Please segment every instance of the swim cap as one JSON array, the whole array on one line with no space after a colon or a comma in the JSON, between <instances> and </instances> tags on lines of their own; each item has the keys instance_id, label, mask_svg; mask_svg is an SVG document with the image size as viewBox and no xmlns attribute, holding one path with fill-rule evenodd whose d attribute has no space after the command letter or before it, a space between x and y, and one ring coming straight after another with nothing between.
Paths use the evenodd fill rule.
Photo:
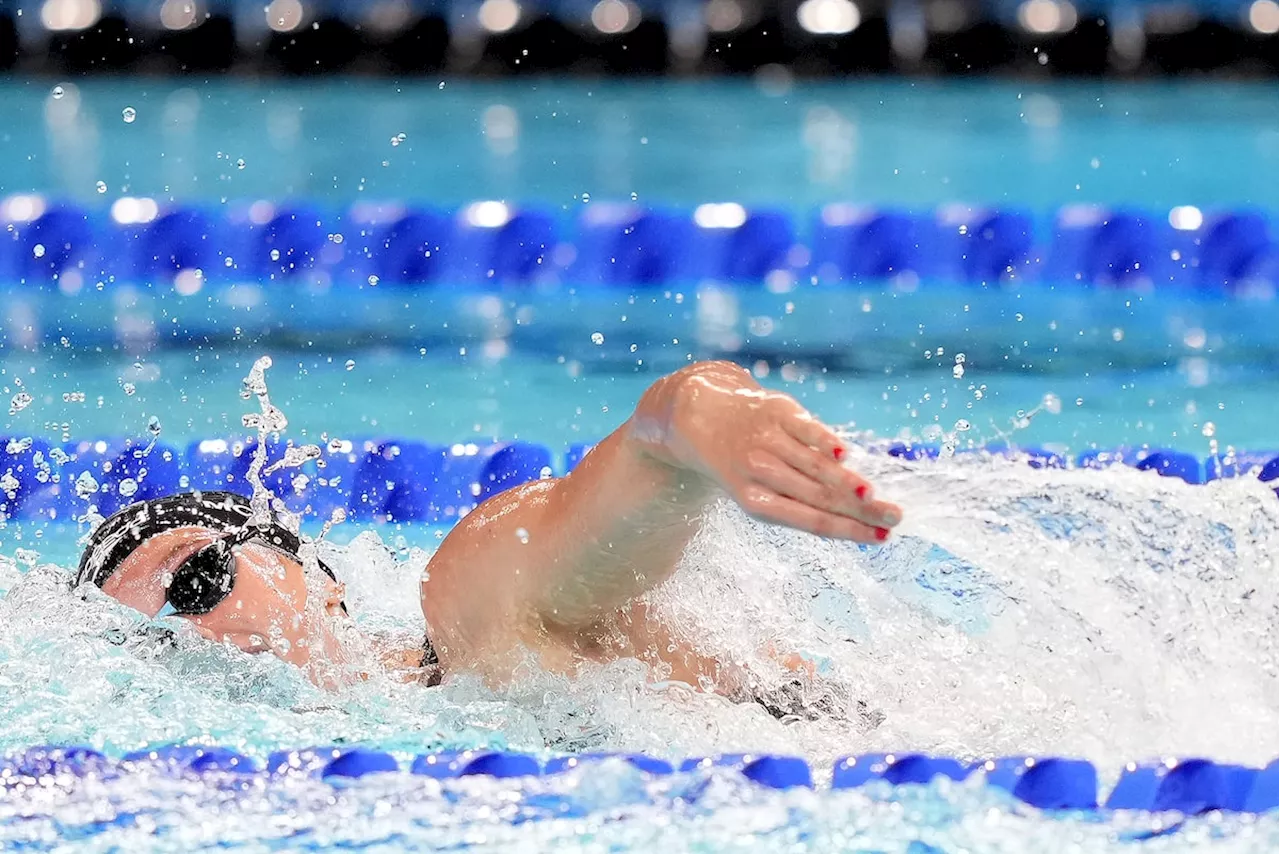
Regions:
<instances>
[{"instance_id":1,"label":"swim cap","mask_svg":"<svg viewBox=\"0 0 1280 854\"><path fill-rule=\"evenodd\" d=\"M261 541L301 563L299 537L275 522L260 528L249 524L251 505L248 499L235 493L214 491L185 493L133 504L112 515L93 532L80 562L75 581L76 585L91 582L100 587L142 543L152 536L178 528L193 527L210 529L229 535L198 550L175 572L166 592L167 599L177 613L196 614L209 612L231 592L235 576L234 547L252 540ZM321 560L319 568L336 581L335 573Z\"/></svg>"}]
</instances>

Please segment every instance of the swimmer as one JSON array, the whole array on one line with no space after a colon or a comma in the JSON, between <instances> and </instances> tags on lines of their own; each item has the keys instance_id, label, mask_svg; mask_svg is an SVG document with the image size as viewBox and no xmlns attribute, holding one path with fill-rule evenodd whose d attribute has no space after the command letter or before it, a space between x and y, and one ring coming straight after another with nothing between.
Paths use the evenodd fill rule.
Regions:
<instances>
[{"instance_id":1,"label":"swimmer","mask_svg":"<svg viewBox=\"0 0 1280 854\"><path fill-rule=\"evenodd\" d=\"M840 439L788 395L763 389L744 369L729 363L704 361L659 379L645 392L630 419L597 446L566 477L528 482L491 498L457 523L424 568L420 597L428 638L411 655L425 682L436 685L446 673L474 671L493 684L509 680L529 651L549 670L571 675L581 664L628 656L645 660L668 678L740 698L742 690L722 663L698 652L647 608L642 596L670 578L708 507L725 495L757 519L826 537L881 544L903 517L899 506L875 498L871 484L841 463L845 450ZM331 685L333 667L348 664L341 637L351 628L340 582L325 563L309 590L298 537L277 524L250 525L250 500L229 492L185 493L129 506L95 529L77 570L77 584L93 583L117 600L151 617L171 612L188 619L202 637L253 653L270 652L302 668L317 685ZM795 658L781 657L786 667L804 668Z\"/></svg>"}]
</instances>

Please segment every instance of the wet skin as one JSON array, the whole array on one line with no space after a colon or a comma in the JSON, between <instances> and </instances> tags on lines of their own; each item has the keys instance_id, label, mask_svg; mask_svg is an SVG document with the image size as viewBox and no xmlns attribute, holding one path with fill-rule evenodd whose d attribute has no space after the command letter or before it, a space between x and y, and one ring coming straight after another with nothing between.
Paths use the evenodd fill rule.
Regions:
<instances>
[{"instance_id":1,"label":"wet skin","mask_svg":"<svg viewBox=\"0 0 1280 854\"><path fill-rule=\"evenodd\" d=\"M727 496L755 518L824 536L873 544L884 542L901 519L900 507L876 499L870 483L840 463L845 449L838 437L787 395L762 389L746 371L727 362L696 363L659 380L644 394L631 418L600 443L567 477L530 482L493 497L457 523L429 562L421 585L421 603L429 632L445 672L476 671L492 682L508 680L530 650L550 669L571 674L581 663L632 655L652 663L663 677L734 693L733 680L721 663L700 654L670 631L639 598L670 577L709 504ZM331 687L345 662L341 587L326 577L309 585L302 565L252 541L236 549L237 575L231 594L208 614L186 617L204 637L252 652L271 652L303 668L315 683ZM134 552L104 586L103 591L153 617L164 606L167 577L188 557L219 534L189 527L155 536ZM306 607L313 594L325 597L318 607ZM414 653L397 656L408 664Z\"/></svg>"}]
</instances>

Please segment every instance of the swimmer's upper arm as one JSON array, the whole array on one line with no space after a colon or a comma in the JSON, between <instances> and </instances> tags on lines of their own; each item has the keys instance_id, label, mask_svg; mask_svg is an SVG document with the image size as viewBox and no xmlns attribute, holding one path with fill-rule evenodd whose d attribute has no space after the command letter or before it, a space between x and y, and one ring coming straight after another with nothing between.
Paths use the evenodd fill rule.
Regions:
<instances>
[{"instance_id":1,"label":"swimmer's upper arm","mask_svg":"<svg viewBox=\"0 0 1280 854\"><path fill-rule=\"evenodd\" d=\"M433 639L446 666L458 656L482 656L538 631L578 632L669 576L696 527L705 493L700 483L687 490L694 503L683 500L681 478L635 452L625 425L593 449L572 474L563 478L529 483L493 497L457 524L431 560L423 586L423 607Z\"/></svg>"},{"instance_id":2,"label":"swimmer's upper arm","mask_svg":"<svg viewBox=\"0 0 1280 854\"><path fill-rule=\"evenodd\" d=\"M661 379L644 395L631 419L592 449L573 472L563 478L533 482L494 496L458 523L431 560L423 590L423 608L441 656L446 663L460 653L470 658L533 631L580 632L669 576L697 528L704 507L716 493L706 478L662 460L652 451L665 429L682 373Z\"/></svg>"}]
</instances>

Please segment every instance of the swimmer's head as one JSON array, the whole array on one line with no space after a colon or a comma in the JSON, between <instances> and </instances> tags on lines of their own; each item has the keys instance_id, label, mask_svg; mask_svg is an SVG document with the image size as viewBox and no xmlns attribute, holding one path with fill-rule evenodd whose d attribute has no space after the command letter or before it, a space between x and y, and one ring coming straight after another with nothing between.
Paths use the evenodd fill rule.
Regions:
<instances>
[{"instance_id":1,"label":"swimmer's head","mask_svg":"<svg viewBox=\"0 0 1280 854\"><path fill-rule=\"evenodd\" d=\"M93 582L114 598L152 617L167 611L186 618L204 638L230 643L248 652L270 652L306 670L318 682L320 665L344 661L334 619L344 617L343 588L326 565L318 564L325 575L311 589L299 555L299 538L276 524L263 529L248 527L249 501L225 491L185 494L132 505L112 516L94 532L79 566L77 583Z\"/></svg>"}]
</instances>

